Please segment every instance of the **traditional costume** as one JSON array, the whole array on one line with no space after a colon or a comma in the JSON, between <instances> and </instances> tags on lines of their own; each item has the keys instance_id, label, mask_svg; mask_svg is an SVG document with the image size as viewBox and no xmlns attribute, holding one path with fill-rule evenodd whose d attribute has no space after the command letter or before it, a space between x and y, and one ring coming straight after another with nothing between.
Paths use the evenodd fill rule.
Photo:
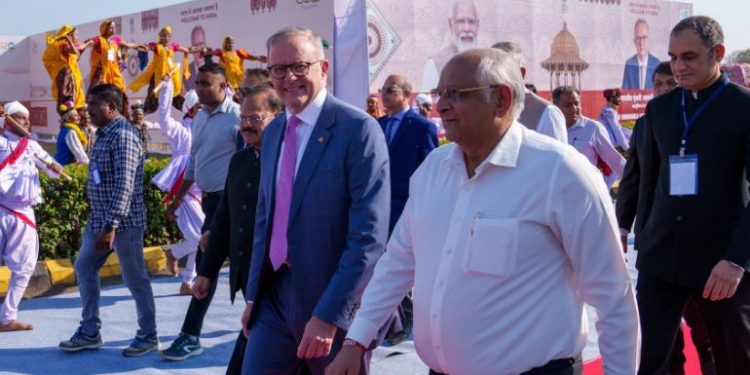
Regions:
<instances>
[{"instance_id":1,"label":"traditional costume","mask_svg":"<svg viewBox=\"0 0 750 375\"><path fill-rule=\"evenodd\" d=\"M222 48L217 50L213 51L214 55L218 56L220 65L224 68L228 84L233 90L237 90L244 79L244 60L262 60L262 58L257 56L252 55L243 49L239 49L233 50L228 47L229 41L234 39L230 37L226 37L222 44Z\"/></svg>"},{"instance_id":2,"label":"traditional costume","mask_svg":"<svg viewBox=\"0 0 750 375\"><path fill-rule=\"evenodd\" d=\"M172 152L172 156L168 165L151 180L160 190L169 193L162 203L167 204L174 198L182 183L189 162L192 137L191 128L192 118L185 117L181 123L171 118L171 107L173 91L173 87L170 81L159 90L158 122L165 138L170 140ZM195 256L201 234L201 230L205 217L201 208L201 191L194 183L183 201L176 211L177 224L183 236L184 240L173 247L170 253L177 259L188 256L187 264L181 274L183 284L191 285L196 275L195 264ZM183 104L183 112L187 114L192 107L199 103L196 91L190 91L185 96L185 100Z\"/></svg>"},{"instance_id":3,"label":"traditional costume","mask_svg":"<svg viewBox=\"0 0 750 375\"><path fill-rule=\"evenodd\" d=\"M148 84L148 93L144 103L144 113L152 113L156 111L159 104L156 95L153 91L155 86L165 75L169 74L171 78L173 90L173 97L181 103L182 99L181 93L182 87L182 74L188 80L190 76L189 65L187 54L184 55L182 65L184 70L180 72L179 66L174 63L173 58L176 51L185 50L177 43L170 43L166 45L159 43L149 43L148 48L153 52L154 56L144 72L133 80L128 86L131 91L136 92ZM165 26L160 32L160 34L165 32L171 35L171 26Z\"/></svg>"},{"instance_id":4,"label":"traditional costume","mask_svg":"<svg viewBox=\"0 0 750 375\"><path fill-rule=\"evenodd\" d=\"M93 48L91 53L90 62L91 70L90 75L90 88L100 84L112 84L118 87L125 94L125 86L120 67L120 45L122 42L121 36L115 35L108 38L104 37L112 20L106 20L100 24L100 35L94 38Z\"/></svg>"},{"instance_id":5,"label":"traditional costume","mask_svg":"<svg viewBox=\"0 0 750 375\"><path fill-rule=\"evenodd\" d=\"M75 108L82 108L85 104L85 96L83 90L83 80L78 63L79 57L76 42L72 37L75 29L72 25L63 25L55 35L47 34L47 45L42 58L43 63L52 81L52 95L59 105L65 102L72 101Z\"/></svg>"},{"instance_id":6,"label":"traditional costume","mask_svg":"<svg viewBox=\"0 0 750 375\"><path fill-rule=\"evenodd\" d=\"M32 329L28 324L17 322L18 307L36 266L39 248L34 211L32 206L42 202L42 193L37 167L43 170L52 177L58 177L56 173L47 167L45 163L53 163L52 157L35 141L16 135L13 131L5 130L0 138L0 253L3 262L11 271L11 275L6 296L0 308L0 331ZM5 105L5 112L8 116L18 113L29 114L28 110L18 102L11 102ZM0 118L1 128L6 118Z\"/></svg>"},{"instance_id":7,"label":"traditional costume","mask_svg":"<svg viewBox=\"0 0 750 375\"><path fill-rule=\"evenodd\" d=\"M58 110L61 114L62 124L57 138L55 160L60 164L64 166L73 163L89 164L89 159L86 151L89 144L89 139L87 135L79 125L72 120L73 115L78 112L70 102L59 105Z\"/></svg>"}]
</instances>

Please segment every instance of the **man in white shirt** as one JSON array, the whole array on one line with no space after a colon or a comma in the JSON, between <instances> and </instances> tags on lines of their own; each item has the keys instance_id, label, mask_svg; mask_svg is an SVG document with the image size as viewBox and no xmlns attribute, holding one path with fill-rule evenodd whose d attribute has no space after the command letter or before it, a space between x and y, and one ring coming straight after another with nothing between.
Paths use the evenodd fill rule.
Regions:
<instances>
[{"instance_id":1,"label":"man in white shirt","mask_svg":"<svg viewBox=\"0 0 750 375\"><path fill-rule=\"evenodd\" d=\"M412 177L409 200L369 284L341 352L328 369L327 374L356 374L360 356L408 289L414 287L414 338L418 354L434 373L460 375L546 373L581 373L580 353L586 342L586 320L583 308L585 302L597 310L600 349L606 374L635 374L637 360L639 328L634 295L624 261L613 210L605 185L585 158L567 146L524 128L516 120L523 106L524 88L519 70L509 55L496 49L474 49L453 57L441 72L437 108L445 125L447 138L455 143L434 150Z\"/></svg>"},{"instance_id":2,"label":"man in white shirt","mask_svg":"<svg viewBox=\"0 0 750 375\"><path fill-rule=\"evenodd\" d=\"M518 119L520 123L530 129L549 136L563 143L568 143L565 118L560 110L553 104L529 90L525 89L524 107ZM520 47L515 43L506 41L496 43L491 47L499 49L509 54L517 62L520 67L522 78L526 78L527 71Z\"/></svg>"},{"instance_id":3,"label":"man in white shirt","mask_svg":"<svg viewBox=\"0 0 750 375\"><path fill-rule=\"evenodd\" d=\"M601 123L581 115L581 106L580 95L577 89L571 86L562 86L555 89L552 94L554 104L559 107L565 117L568 135L568 143L575 148L589 160L593 165L598 167L600 159L610 170L602 172L608 178L613 172L617 178L622 176L626 161L611 143L604 127ZM614 177L607 179L614 181Z\"/></svg>"}]
</instances>

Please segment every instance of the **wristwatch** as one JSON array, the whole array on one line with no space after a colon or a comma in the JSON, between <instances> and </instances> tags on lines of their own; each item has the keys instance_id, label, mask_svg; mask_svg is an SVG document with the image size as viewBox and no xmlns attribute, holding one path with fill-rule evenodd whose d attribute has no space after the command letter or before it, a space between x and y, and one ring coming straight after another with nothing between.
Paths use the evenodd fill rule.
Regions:
<instances>
[{"instance_id":1,"label":"wristwatch","mask_svg":"<svg viewBox=\"0 0 750 375\"><path fill-rule=\"evenodd\" d=\"M343 346L352 346L357 347L363 350L366 350L366 348L360 343L352 339L348 338L346 338L343 343Z\"/></svg>"},{"instance_id":2,"label":"wristwatch","mask_svg":"<svg viewBox=\"0 0 750 375\"><path fill-rule=\"evenodd\" d=\"M111 225L113 224L105 224L103 228L103 230L107 232L111 232L115 230L115 228Z\"/></svg>"}]
</instances>

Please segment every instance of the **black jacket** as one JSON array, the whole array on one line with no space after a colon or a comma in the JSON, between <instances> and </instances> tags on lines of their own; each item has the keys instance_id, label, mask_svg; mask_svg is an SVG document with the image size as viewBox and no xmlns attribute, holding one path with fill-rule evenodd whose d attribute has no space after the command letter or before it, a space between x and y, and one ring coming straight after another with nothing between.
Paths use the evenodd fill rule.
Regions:
<instances>
[{"instance_id":1,"label":"black jacket","mask_svg":"<svg viewBox=\"0 0 750 375\"><path fill-rule=\"evenodd\" d=\"M748 270L750 266L750 212L743 202L743 175L750 165L750 90L730 83L705 109L697 119L687 138L686 154L698 154L698 194L691 196L669 196L669 156L678 154L684 126L681 103L682 90L677 89L653 99L648 104L644 118L643 143L638 145L643 151L639 153L641 186L638 213L643 213L644 220L639 220L637 229L639 234L637 267L641 275L645 275L686 287L703 287L716 263L722 259L730 261ZM688 91L685 95L688 119L723 83L723 76L719 81L698 93L697 101Z\"/></svg>"},{"instance_id":2,"label":"black jacket","mask_svg":"<svg viewBox=\"0 0 750 375\"><path fill-rule=\"evenodd\" d=\"M642 117L637 120L630 140L629 155L619 186L616 202L616 215L619 227L630 231L635 220L635 249L638 249L638 236L643 213L638 211L639 192L644 188L641 185L640 172L643 159L639 154L642 153L642 149L639 145L643 142L644 119Z\"/></svg>"},{"instance_id":3,"label":"black jacket","mask_svg":"<svg viewBox=\"0 0 750 375\"><path fill-rule=\"evenodd\" d=\"M236 152L231 159L223 194L211 222L209 241L197 273L215 281L223 263L229 256L230 266L230 299L234 302L235 293L239 290L244 290L247 283L255 222L260 174L260 164L254 148L246 148Z\"/></svg>"}]
</instances>

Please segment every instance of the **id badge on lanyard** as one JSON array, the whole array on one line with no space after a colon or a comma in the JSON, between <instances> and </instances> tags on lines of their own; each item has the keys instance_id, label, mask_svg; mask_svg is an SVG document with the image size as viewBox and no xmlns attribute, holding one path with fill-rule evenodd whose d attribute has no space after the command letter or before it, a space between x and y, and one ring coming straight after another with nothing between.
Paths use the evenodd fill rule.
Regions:
<instances>
[{"instance_id":1,"label":"id badge on lanyard","mask_svg":"<svg viewBox=\"0 0 750 375\"><path fill-rule=\"evenodd\" d=\"M682 89L682 100L681 100L684 128L680 144L679 155L669 155L669 162L670 196L689 196L698 194L698 155L694 153L692 154L686 154L687 139L689 135L690 130L694 125L697 119L710 103L729 85L729 81L725 79L723 85L716 89L706 101L694 112L692 116L688 119L686 111L685 100L685 89Z\"/></svg>"},{"instance_id":2,"label":"id badge on lanyard","mask_svg":"<svg viewBox=\"0 0 750 375\"><path fill-rule=\"evenodd\" d=\"M90 178L93 184L96 185L100 185L101 183L101 178L100 174L96 165L91 165L90 170Z\"/></svg>"},{"instance_id":3,"label":"id badge on lanyard","mask_svg":"<svg viewBox=\"0 0 750 375\"><path fill-rule=\"evenodd\" d=\"M697 195L698 191L698 154L689 154L687 155L669 155L670 186L670 195L675 196L680 196Z\"/></svg>"}]
</instances>

